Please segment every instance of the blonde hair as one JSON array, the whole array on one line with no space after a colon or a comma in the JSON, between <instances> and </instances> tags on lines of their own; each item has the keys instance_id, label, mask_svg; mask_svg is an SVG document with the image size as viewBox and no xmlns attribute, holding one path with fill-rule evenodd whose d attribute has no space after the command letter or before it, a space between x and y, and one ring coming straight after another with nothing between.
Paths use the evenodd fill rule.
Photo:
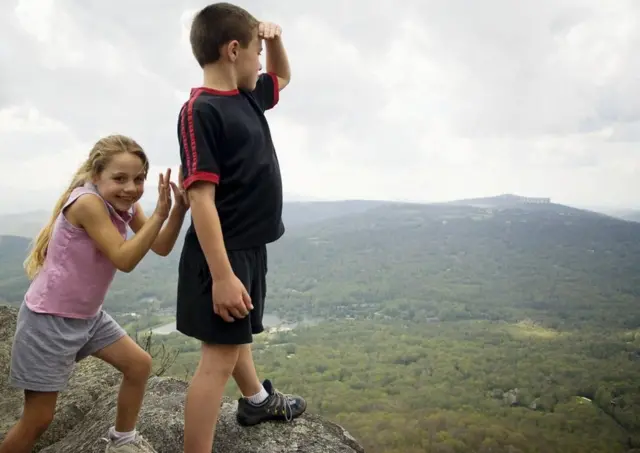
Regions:
<instances>
[{"instance_id":1,"label":"blonde hair","mask_svg":"<svg viewBox=\"0 0 640 453\"><path fill-rule=\"evenodd\" d=\"M76 172L69 186L55 204L51 217L48 222L35 239L29 254L24 263L24 267L29 278L33 280L43 265L55 223L71 193L75 189L82 186L87 182L100 175L103 170L114 156L123 153L130 153L139 157L144 165L145 176L149 168L149 163L146 155L141 146L132 139L122 135L111 135L102 138L95 143L87 159Z\"/></svg>"}]
</instances>

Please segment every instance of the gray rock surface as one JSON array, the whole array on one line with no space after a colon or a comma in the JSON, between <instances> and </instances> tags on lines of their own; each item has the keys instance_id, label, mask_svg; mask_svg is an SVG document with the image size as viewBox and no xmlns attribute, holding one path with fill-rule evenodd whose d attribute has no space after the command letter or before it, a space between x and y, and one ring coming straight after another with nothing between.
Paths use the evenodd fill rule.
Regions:
<instances>
[{"instance_id":1,"label":"gray rock surface","mask_svg":"<svg viewBox=\"0 0 640 453\"><path fill-rule=\"evenodd\" d=\"M115 418L116 400L120 376L109 366L96 359L91 358L85 360L76 368L67 391L60 395L54 421L33 452L50 453L104 453L105 444L102 440ZM241 427L235 420L236 400L224 399L213 453L364 453L364 450L354 438L340 426L313 414L306 414L292 423L271 422L248 428ZM137 428L158 453L181 453L183 437L183 410L187 383L179 379L167 378L151 378ZM8 386L9 361L17 311L13 308L0 307L0 425L0 440L20 416L22 408L22 394Z\"/></svg>"}]
</instances>

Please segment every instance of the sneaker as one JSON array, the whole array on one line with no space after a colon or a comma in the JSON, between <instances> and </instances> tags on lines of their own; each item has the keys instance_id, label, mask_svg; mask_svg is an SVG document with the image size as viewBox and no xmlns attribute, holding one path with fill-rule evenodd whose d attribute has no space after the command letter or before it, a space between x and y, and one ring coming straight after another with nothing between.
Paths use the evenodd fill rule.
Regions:
<instances>
[{"instance_id":1,"label":"sneaker","mask_svg":"<svg viewBox=\"0 0 640 453\"><path fill-rule=\"evenodd\" d=\"M156 453L155 450L147 440L136 432L136 438L132 441L124 443L119 443L112 439L102 439L108 443L105 449L105 453Z\"/></svg>"},{"instance_id":2,"label":"sneaker","mask_svg":"<svg viewBox=\"0 0 640 453\"><path fill-rule=\"evenodd\" d=\"M255 425L262 422L270 420L277 420L290 422L304 413L307 405L305 400L301 396L283 394L275 389L269 380L265 380L263 384L264 388L269 394L268 398L259 405L252 404L247 398L239 398L238 403L237 420L240 425L245 426Z\"/></svg>"}]
</instances>

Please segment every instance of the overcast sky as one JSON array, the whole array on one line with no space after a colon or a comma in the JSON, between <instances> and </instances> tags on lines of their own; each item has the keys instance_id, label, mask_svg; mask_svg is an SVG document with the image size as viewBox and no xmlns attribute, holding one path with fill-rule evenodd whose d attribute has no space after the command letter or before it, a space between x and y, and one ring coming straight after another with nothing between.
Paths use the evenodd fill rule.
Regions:
<instances>
[{"instance_id":1,"label":"overcast sky","mask_svg":"<svg viewBox=\"0 0 640 453\"><path fill-rule=\"evenodd\" d=\"M340 1L248 0L237 3L261 19L280 23L292 67L293 81L281 94L280 104L267 114L281 162L285 190L290 196L329 199L362 198L435 201L508 192L531 196L549 196L559 202L580 205L640 205L640 98L639 94L640 2L632 0L452 0ZM209 2L181 0L1 0L0 7L0 166L2 170L0 212L49 208L98 137L110 133L130 134L148 150L154 172L179 163L176 129L177 114L191 87L201 84L201 73L187 42L190 14ZM154 176L146 188L151 197L156 193Z\"/></svg>"}]
</instances>

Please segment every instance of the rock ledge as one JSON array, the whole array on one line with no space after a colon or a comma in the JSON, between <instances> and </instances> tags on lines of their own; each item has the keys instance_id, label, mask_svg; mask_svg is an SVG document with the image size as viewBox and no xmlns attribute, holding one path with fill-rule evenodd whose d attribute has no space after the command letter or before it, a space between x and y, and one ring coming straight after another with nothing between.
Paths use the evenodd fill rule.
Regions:
<instances>
[{"instance_id":1,"label":"rock ledge","mask_svg":"<svg viewBox=\"0 0 640 453\"><path fill-rule=\"evenodd\" d=\"M108 366L96 359L90 358L85 360L76 368L68 389L59 398L55 420L33 451L44 453L104 453L105 444L102 439L115 418L116 400L120 376ZM314 414L306 414L290 424L273 422L247 428L241 427L235 420L236 401L224 398L213 453L364 453L363 447L342 427ZM153 446L158 453L181 453L183 438L183 410L187 383L178 378L150 378L138 429ZM0 439L19 417L22 409L22 393L8 387L9 360L17 310L13 308L0 306Z\"/></svg>"}]
</instances>

